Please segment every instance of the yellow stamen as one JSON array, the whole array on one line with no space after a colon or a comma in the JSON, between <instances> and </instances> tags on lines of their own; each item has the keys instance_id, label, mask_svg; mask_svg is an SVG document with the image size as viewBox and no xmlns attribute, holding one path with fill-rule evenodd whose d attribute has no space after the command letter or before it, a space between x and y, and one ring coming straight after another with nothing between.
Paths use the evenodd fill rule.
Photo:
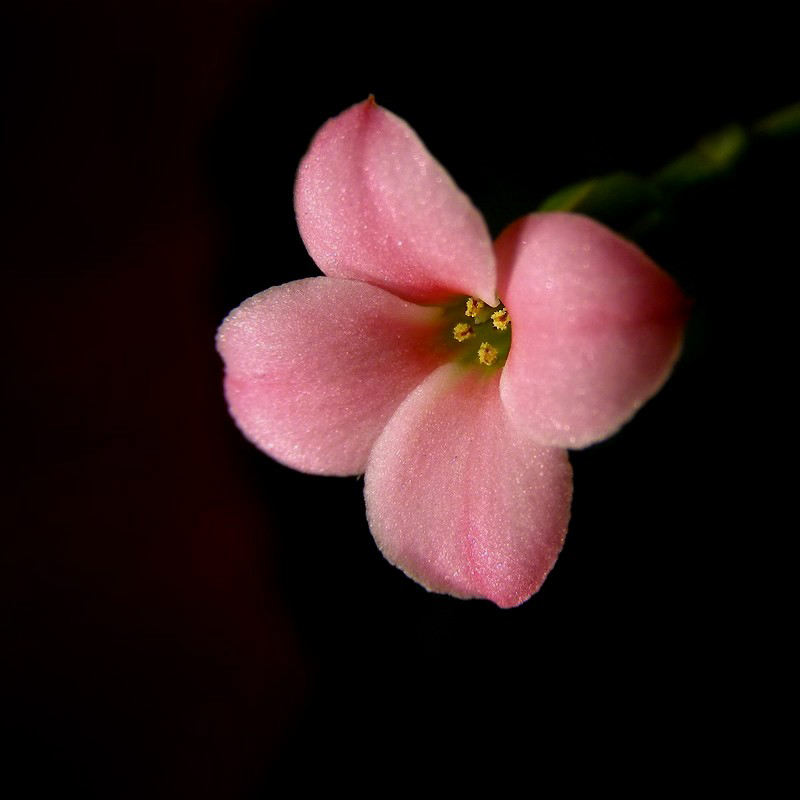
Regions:
<instances>
[{"instance_id":1,"label":"yellow stamen","mask_svg":"<svg viewBox=\"0 0 800 800\"><path fill-rule=\"evenodd\" d=\"M465 323L457 323L453 330L453 335L455 340L462 342L474 336L474 332L473 327Z\"/></svg>"},{"instance_id":2,"label":"yellow stamen","mask_svg":"<svg viewBox=\"0 0 800 800\"><path fill-rule=\"evenodd\" d=\"M484 306L483 301L479 300L469 297L466 302L466 308L465 315L469 317L477 317L479 312Z\"/></svg>"},{"instance_id":3,"label":"yellow stamen","mask_svg":"<svg viewBox=\"0 0 800 800\"><path fill-rule=\"evenodd\" d=\"M511 320L509 315L507 309L503 308L493 313L491 317L494 327L500 330L506 330Z\"/></svg>"},{"instance_id":4,"label":"yellow stamen","mask_svg":"<svg viewBox=\"0 0 800 800\"><path fill-rule=\"evenodd\" d=\"M480 346L478 352L478 359L480 363L487 366L492 364L498 357L498 353L497 349L487 342L483 342Z\"/></svg>"}]
</instances>

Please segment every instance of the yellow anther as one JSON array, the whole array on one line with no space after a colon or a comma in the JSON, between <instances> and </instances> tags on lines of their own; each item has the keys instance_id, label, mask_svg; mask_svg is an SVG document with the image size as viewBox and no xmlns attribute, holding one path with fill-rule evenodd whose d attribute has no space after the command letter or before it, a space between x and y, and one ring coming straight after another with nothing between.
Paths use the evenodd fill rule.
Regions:
<instances>
[{"instance_id":1,"label":"yellow anther","mask_svg":"<svg viewBox=\"0 0 800 800\"><path fill-rule=\"evenodd\" d=\"M465 315L469 317L477 317L479 312L484 306L483 301L479 300L469 297L466 302L466 308Z\"/></svg>"},{"instance_id":2,"label":"yellow anther","mask_svg":"<svg viewBox=\"0 0 800 800\"><path fill-rule=\"evenodd\" d=\"M462 342L474 336L474 331L472 327L466 323L457 323L453 330L453 335L455 340Z\"/></svg>"},{"instance_id":3,"label":"yellow anther","mask_svg":"<svg viewBox=\"0 0 800 800\"><path fill-rule=\"evenodd\" d=\"M492 322L495 328L499 330L506 330L511 320L507 309L503 308L495 312L491 315Z\"/></svg>"},{"instance_id":4,"label":"yellow anther","mask_svg":"<svg viewBox=\"0 0 800 800\"><path fill-rule=\"evenodd\" d=\"M478 359L480 363L487 366L492 364L497 359L498 355L497 349L487 342L485 342L480 345L478 352Z\"/></svg>"}]
</instances>

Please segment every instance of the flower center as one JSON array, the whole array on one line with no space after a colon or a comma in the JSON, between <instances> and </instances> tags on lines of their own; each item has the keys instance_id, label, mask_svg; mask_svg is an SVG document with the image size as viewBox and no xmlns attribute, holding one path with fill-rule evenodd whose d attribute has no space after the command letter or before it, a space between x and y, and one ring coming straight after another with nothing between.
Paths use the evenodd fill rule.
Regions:
<instances>
[{"instance_id":1,"label":"flower center","mask_svg":"<svg viewBox=\"0 0 800 800\"><path fill-rule=\"evenodd\" d=\"M510 315L506 308L501 305L497 310L485 305L481 300L470 297L445 309L449 344L455 349L457 360L466 365L476 365L484 368L499 368L505 364L511 345Z\"/></svg>"}]
</instances>

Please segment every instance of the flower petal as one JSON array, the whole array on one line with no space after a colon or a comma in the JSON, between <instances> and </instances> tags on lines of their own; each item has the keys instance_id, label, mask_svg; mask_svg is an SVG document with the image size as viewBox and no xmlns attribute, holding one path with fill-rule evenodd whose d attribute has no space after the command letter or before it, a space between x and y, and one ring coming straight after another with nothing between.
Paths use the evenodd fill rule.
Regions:
<instances>
[{"instance_id":1,"label":"flower petal","mask_svg":"<svg viewBox=\"0 0 800 800\"><path fill-rule=\"evenodd\" d=\"M454 294L475 295L491 305L496 305L494 257L491 240L483 218L405 122L379 106L370 98L328 121L317 134L299 167L295 189L295 208L300 232L309 253L325 275L367 281L417 303L437 303Z\"/></svg>"},{"instance_id":2,"label":"flower petal","mask_svg":"<svg viewBox=\"0 0 800 800\"><path fill-rule=\"evenodd\" d=\"M513 343L501 382L501 397L517 427L544 445L579 448L606 438L624 424L664 384L679 353L688 303L672 279L635 246L592 219L575 214L536 213L519 220L503 232L497 242L499 291L512 316Z\"/></svg>"},{"instance_id":3,"label":"flower petal","mask_svg":"<svg viewBox=\"0 0 800 800\"><path fill-rule=\"evenodd\" d=\"M269 289L248 299L225 319L218 334L218 349L226 364L225 391L232 415L246 436L269 455L295 469L319 474L346 475L363 473L371 446L394 411L407 394L442 362L443 356L436 346L440 310L412 305L371 284L322 277L297 281Z\"/></svg>"},{"instance_id":4,"label":"flower petal","mask_svg":"<svg viewBox=\"0 0 800 800\"><path fill-rule=\"evenodd\" d=\"M499 372L488 375L449 364L441 367L416 389L399 408L374 446L364 479L367 513L372 533L386 558L428 589L461 597L484 597L503 607L518 606L538 590L559 554L567 529L571 496L571 470L565 450L534 447L513 428L499 398Z\"/></svg>"}]
</instances>

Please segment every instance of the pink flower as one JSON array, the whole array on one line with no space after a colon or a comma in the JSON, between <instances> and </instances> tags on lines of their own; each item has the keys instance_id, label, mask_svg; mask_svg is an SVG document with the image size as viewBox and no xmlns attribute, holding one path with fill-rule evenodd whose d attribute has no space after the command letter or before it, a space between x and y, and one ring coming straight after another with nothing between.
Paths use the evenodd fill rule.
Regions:
<instances>
[{"instance_id":1,"label":"pink flower","mask_svg":"<svg viewBox=\"0 0 800 800\"><path fill-rule=\"evenodd\" d=\"M569 516L573 480L565 448L581 448L610 436L664 383L677 356L683 331L685 300L673 281L637 248L586 216L536 212L513 223L493 245L482 217L405 122L368 99L325 123L299 166L294 194L298 225L308 252L325 275L271 288L247 300L223 321L217 345L226 365L225 391L232 415L245 435L268 455L297 470L326 475L364 475L367 516L373 535L386 558L428 589L461 597L484 597L503 607L518 606L538 590L563 547Z\"/></svg>"}]
</instances>

